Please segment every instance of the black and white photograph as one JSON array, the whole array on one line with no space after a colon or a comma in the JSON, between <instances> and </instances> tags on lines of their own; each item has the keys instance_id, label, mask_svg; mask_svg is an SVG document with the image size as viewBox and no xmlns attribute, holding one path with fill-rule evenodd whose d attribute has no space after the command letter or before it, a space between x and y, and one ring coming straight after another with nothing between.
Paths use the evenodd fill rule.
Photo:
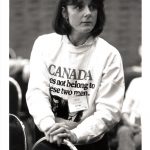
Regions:
<instances>
[{"instance_id":1,"label":"black and white photograph","mask_svg":"<svg viewBox=\"0 0 150 150\"><path fill-rule=\"evenodd\" d=\"M8 50L5 55L6 57L6 80L2 79L2 83L7 83L1 89L7 92L4 97L9 100L5 104L8 124L6 134L8 134L7 143L8 150L144 150L143 142L143 124L145 117L142 119L144 99L150 100L145 97L148 89L143 83L143 76L149 76L143 73L143 52L147 47L143 45L142 20L142 0L8 0L7 7L8 18L6 19L8 31L6 35L9 41L5 44ZM2 69L4 69L3 62L1 62Z\"/></svg>"}]
</instances>

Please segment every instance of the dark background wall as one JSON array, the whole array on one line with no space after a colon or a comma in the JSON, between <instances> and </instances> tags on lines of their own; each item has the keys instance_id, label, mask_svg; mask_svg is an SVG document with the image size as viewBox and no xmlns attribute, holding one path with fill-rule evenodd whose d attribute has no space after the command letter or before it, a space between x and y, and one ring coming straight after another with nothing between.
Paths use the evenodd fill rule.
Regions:
<instances>
[{"instance_id":1,"label":"dark background wall","mask_svg":"<svg viewBox=\"0 0 150 150\"><path fill-rule=\"evenodd\" d=\"M101 36L106 40L113 45L119 50L121 54L123 59L124 67L126 67L139 64L138 48L141 44L141 0L105 0L106 19L107 18L104 30ZM10 0L10 47L14 49L17 55L25 58L29 58L32 47L34 41L39 35L51 32L53 31L51 25L52 20L56 3L57 0Z\"/></svg>"}]
</instances>

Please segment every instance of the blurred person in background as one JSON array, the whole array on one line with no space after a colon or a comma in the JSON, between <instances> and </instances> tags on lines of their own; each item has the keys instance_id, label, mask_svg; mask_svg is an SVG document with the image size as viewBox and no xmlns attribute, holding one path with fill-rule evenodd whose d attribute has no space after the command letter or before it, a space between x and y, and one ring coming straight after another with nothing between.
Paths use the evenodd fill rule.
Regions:
<instances>
[{"instance_id":1,"label":"blurred person in background","mask_svg":"<svg viewBox=\"0 0 150 150\"><path fill-rule=\"evenodd\" d=\"M142 69L141 65L142 59L142 47L140 44L138 51L138 53L140 57L140 65L130 67L129 71L133 73L133 72L138 74L138 76L133 78L130 82L126 92L125 98L122 110L122 118L123 126L121 126L117 133L118 137L118 150L141 150L141 107L140 103L142 98L142 76L141 78Z\"/></svg>"},{"instance_id":2,"label":"blurred person in background","mask_svg":"<svg viewBox=\"0 0 150 150\"><path fill-rule=\"evenodd\" d=\"M38 37L34 44L30 59L30 77L26 97L29 110L34 119L35 123L41 132L43 132L46 138L51 143L51 146L55 145L55 149L59 149L56 145L62 144L64 139L70 140L80 150L86 149L87 150L108 150L107 132L115 126L120 121L120 115L124 94L124 74L121 56L117 49L115 48L103 39L99 37L100 33L102 32L105 20L104 7L104 0L59 0L56 15L54 22L54 29L56 33L49 34Z\"/></svg>"},{"instance_id":3,"label":"blurred person in background","mask_svg":"<svg viewBox=\"0 0 150 150\"><path fill-rule=\"evenodd\" d=\"M142 66L141 68L142 56L141 58L142 45L140 45L138 49L138 56L139 60L138 58L138 64L136 65L131 66L126 68L125 71L125 85L126 89L127 89L129 85L132 80L133 79L137 77L140 77L142 73Z\"/></svg>"},{"instance_id":4,"label":"blurred person in background","mask_svg":"<svg viewBox=\"0 0 150 150\"><path fill-rule=\"evenodd\" d=\"M131 82L126 92L126 94L123 106L122 113L122 118L123 124L119 129L117 134L118 138L118 150L141 150L141 110L140 106L141 107L140 103L143 96L142 95L142 77L137 77L139 78L134 78Z\"/></svg>"},{"instance_id":5,"label":"blurred person in background","mask_svg":"<svg viewBox=\"0 0 150 150\"><path fill-rule=\"evenodd\" d=\"M120 127L117 134L118 138L118 150L141 150L141 103L140 105L142 97L143 99L142 92L142 77L140 76L138 77L134 77L129 84L129 85L126 92L122 110L122 116L123 126ZM141 62L139 66L135 66L131 67L132 71L141 73L141 66ZM140 57L140 63L142 60L142 46L140 46L138 50L138 53Z\"/></svg>"}]
</instances>

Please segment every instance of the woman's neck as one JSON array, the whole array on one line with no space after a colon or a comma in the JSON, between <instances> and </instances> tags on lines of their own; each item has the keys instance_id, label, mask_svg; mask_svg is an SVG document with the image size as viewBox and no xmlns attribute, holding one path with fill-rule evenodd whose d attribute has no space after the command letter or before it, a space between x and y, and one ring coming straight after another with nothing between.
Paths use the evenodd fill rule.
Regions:
<instances>
[{"instance_id":1,"label":"woman's neck","mask_svg":"<svg viewBox=\"0 0 150 150\"><path fill-rule=\"evenodd\" d=\"M89 38L89 34L70 34L68 37L72 44L76 46L83 45L87 40Z\"/></svg>"}]
</instances>

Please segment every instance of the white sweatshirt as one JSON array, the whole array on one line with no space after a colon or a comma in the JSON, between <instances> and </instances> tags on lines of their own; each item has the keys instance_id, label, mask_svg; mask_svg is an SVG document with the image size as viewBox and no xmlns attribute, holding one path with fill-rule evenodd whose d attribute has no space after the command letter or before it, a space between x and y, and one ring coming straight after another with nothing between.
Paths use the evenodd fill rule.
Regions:
<instances>
[{"instance_id":1,"label":"white sweatshirt","mask_svg":"<svg viewBox=\"0 0 150 150\"><path fill-rule=\"evenodd\" d=\"M124 76L122 60L118 51L108 43L99 37L95 38L89 38L83 45L77 46L72 45L71 43L65 35L59 35L55 33L45 35L41 36L36 40L31 54L30 63L30 78L26 97L29 110L34 119L35 123L39 128L43 132L55 123L55 117L61 117L65 119L74 121L81 122L77 127L72 130L76 135L79 143L89 143L100 139L103 135L106 132L116 124L120 119L120 113L122 106L124 94Z\"/></svg>"}]
</instances>

